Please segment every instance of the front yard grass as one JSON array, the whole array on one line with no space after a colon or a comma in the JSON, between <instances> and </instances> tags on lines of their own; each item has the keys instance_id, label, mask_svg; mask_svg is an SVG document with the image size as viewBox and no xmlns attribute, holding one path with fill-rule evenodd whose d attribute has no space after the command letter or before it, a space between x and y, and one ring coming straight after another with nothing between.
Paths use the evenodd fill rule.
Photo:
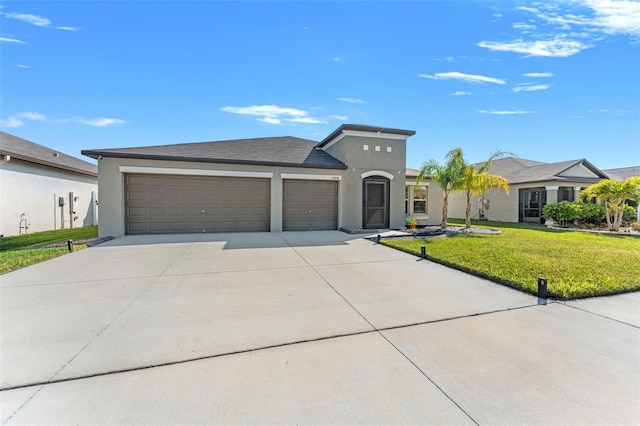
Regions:
<instances>
[{"instance_id":1,"label":"front yard grass","mask_svg":"<svg viewBox=\"0 0 640 426\"><path fill-rule=\"evenodd\" d=\"M4 237L0 238L0 274L4 274L19 269L47 260L60 256L69 252L66 246L62 247L42 248L34 248L39 246L57 243L61 243L71 240L90 238L97 237L98 233L97 227L85 227L81 228L65 229L60 230L39 232L35 233L16 236ZM76 245L73 250L77 250L87 247L82 245Z\"/></svg>"},{"instance_id":2,"label":"front yard grass","mask_svg":"<svg viewBox=\"0 0 640 426\"><path fill-rule=\"evenodd\" d=\"M552 230L533 225L479 222L473 227L487 227L501 230L503 234L460 234L447 238L418 238L381 240L382 244L420 256L421 246L425 246L428 259L495 281L532 294L537 294L537 278L541 276L548 278L548 296L560 299L569 299L608 295L640 290L640 238L632 236L597 234L583 232Z\"/></svg>"}]
</instances>

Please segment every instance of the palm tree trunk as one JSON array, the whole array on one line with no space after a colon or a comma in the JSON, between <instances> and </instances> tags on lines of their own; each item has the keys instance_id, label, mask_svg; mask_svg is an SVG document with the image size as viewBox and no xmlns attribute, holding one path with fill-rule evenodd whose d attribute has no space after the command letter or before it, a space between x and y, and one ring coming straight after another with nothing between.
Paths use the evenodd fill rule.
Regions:
<instances>
[{"instance_id":1,"label":"palm tree trunk","mask_svg":"<svg viewBox=\"0 0 640 426\"><path fill-rule=\"evenodd\" d=\"M471 226L471 214L470 216L471 210L471 193L468 189L466 192L466 209L465 214L466 228L470 228Z\"/></svg>"},{"instance_id":2,"label":"palm tree trunk","mask_svg":"<svg viewBox=\"0 0 640 426\"><path fill-rule=\"evenodd\" d=\"M448 199L449 191L445 189L444 194L442 216L441 229L444 230L446 229L447 220L448 212Z\"/></svg>"},{"instance_id":3,"label":"palm tree trunk","mask_svg":"<svg viewBox=\"0 0 640 426\"><path fill-rule=\"evenodd\" d=\"M609 211L608 208L605 212L606 221L608 230L611 231L613 231L613 225L611 220L611 216Z\"/></svg>"}]
</instances>

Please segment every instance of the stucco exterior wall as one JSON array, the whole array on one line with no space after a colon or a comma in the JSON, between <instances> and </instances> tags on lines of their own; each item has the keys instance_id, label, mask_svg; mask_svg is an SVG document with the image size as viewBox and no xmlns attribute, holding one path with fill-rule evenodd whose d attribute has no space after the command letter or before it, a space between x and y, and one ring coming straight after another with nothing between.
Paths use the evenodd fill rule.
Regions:
<instances>
[{"instance_id":1,"label":"stucco exterior wall","mask_svg":"<svg viewBox=\"0 0 640 426\"><path fill-rule=\"evenodd\" d=\"M508 222L519 222L519 190L527 188L536 188L538 187L547 188L547 205L557 201L557 187L586 188L590 183L571 181L543 181L541 182L535 182L510 185L509 193L508 195L502 190L497 189L489 191L484 194L484 200L489 202L489 207L485 212L485 219L493 221ZM449 217L465 219L466 198L464 194L460 193L451 193L449 197ZM478 198L482 198L482 195L472 196L472 204L471 213L472 219L477 219L478 207Z\"/></svg>"},{"instance_id":2,"label":"stucco exterior wall","mask_svg":"<svg viewBox=\"0 0 640 426\"><path fill-rule=\"evenodd\" d=\"M98 189L98 182L97 178L27 162L13 158L8 162L0 164L0 233L6 236L17 235L25 231L21 227L21 220L26 219L27 233L65 228L97 225L97 208L95 200ZM73 208L76 214L70 214L70 206L69 199L70 193L74 193ZM59 206L59 197L63 198L64 206Z\"/></svg>"},{"instance_id":3,"label":"stucco exterior wall","mask_svg":"<svg viewBox=\"0 0 640 426\"><path fill-rule=\"evenodd\" d=\"M100 197L101 220L99 226L99 236L121 236L125 234L124 215L125 211L124 173L120 171L120 166L128 166L149 168L148 172L161 173L164 169L179 174L180 169L192 172L200 170L210 171L226 171L243 172L249 174L253 172L264 173L272 173L270 188L270 198L271 208L270 219L272 232L282 232L282 213L283 209L282 186L282 174L304 175L311 179L323 177L339 180L338 189L338 226L342 227L346 223L345 210L346 199L345 178L345 170L329 169L313 169L290 167L279 167L252 165L238 165L214 163L204 163L172 161L108 158L103 158L98 161Z\"/></svg>"},{"instance_id":4,"label":"stucco exterior wall","mask_svg":"<svg viewBox=\"0 0 640 426\"><path fill-rule=\"evenodd\" d=\"M406 162L406 137L397 138L368 136L354 136L348 135L326 148L327 152L345 163L350 168L346 171L344 185L345 193L344 218L343 227L353 229L361 228L363 224L363 176L373 172L373 175L387 177L390 183L389 216L389 228L397 229L405 227L404 218L405 170Z\"/></svg>"}]
</instances>

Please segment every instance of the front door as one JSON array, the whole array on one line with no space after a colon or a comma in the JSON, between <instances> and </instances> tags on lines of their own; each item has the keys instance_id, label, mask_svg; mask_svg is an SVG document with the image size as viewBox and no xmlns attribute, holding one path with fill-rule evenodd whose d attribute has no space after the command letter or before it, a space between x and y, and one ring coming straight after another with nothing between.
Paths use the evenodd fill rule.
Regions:
<instances>
[{"instance_id":1,"label":"front door","mask_svg":"<svg viewBox=\"0 0 640 426\"><path fill-rule=\"evenodd\" d=\"M389 180L381 177L370 177L363 180L363 229L389 228Z\"/></svg>"}]
</instances>

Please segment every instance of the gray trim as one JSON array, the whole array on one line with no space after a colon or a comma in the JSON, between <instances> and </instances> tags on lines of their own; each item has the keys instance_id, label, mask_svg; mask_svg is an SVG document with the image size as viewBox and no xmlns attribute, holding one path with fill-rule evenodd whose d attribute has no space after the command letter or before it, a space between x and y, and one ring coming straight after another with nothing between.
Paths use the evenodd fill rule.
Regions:
<instances>
[{"instance_id":1,"label":"gray trim","mask_svg":"<svg viewBox=\"0 0 640 426\"><path fill-rule=\"evenodd\" d=\"M352 124L343 124L324 139L317 145L317 148L320 148L324 146L341 134L345 130L357 131L372 132L377 133L377 132L410 136L414 136L416 132L412 130L397 129L393 128L388 128L377 126L366 125Z\"/></svg>"},{"instance_id":2,"label":"gray trim","mask_svg":"<svg viewBox=\"0 0 640 426\"><path fill-rule=\"evenodd\" d=\"M316 164L312 165L304 164L289 163L270 161L225 159L217 159L186 157L178 156L158 155L136 154L116 153L106 150L83 150L81 154L94 158L104 157L109 158L146 159L147 160L182 161L201 163L233 164L244 165L256 165L282 167L307 168L324 169L329 169L346 170L348 167L342 163L338 165Z\"/></svg>"}]
</instances>

